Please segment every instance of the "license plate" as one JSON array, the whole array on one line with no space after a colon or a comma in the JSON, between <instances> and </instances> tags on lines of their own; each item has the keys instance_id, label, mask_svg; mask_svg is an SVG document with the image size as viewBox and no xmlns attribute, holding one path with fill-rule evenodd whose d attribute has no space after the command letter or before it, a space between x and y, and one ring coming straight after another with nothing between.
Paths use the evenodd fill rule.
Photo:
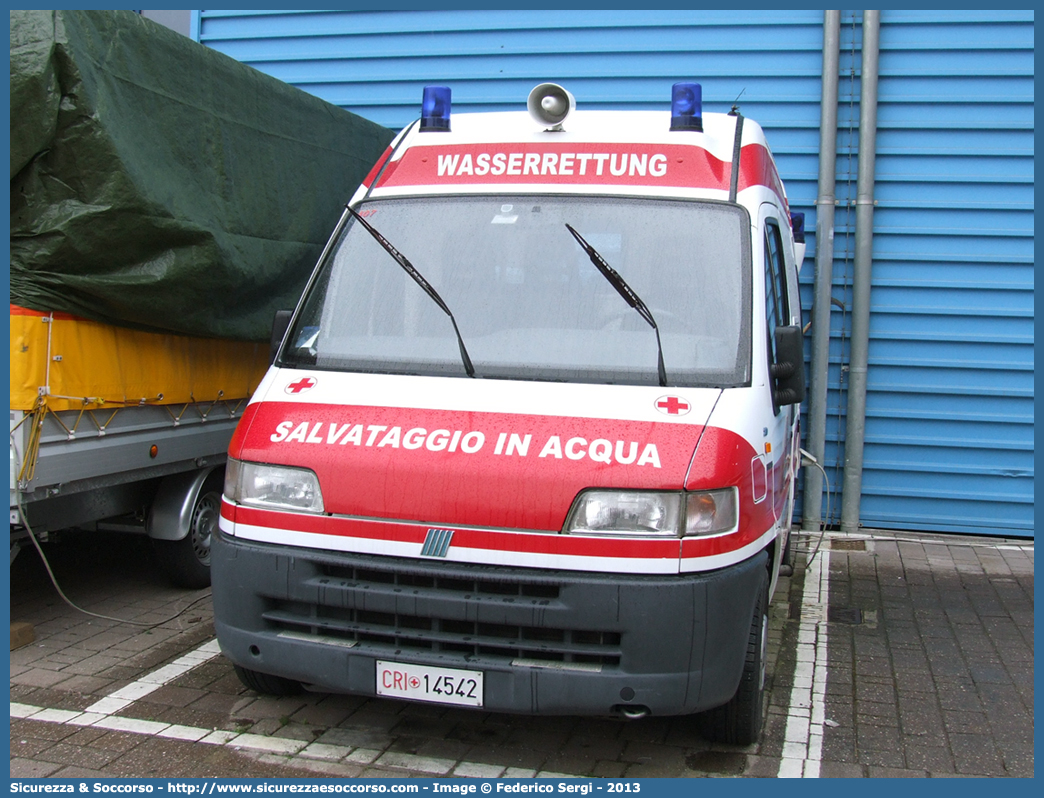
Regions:
<instances>
[{"instance_id":1,"label":"license plate","mask_svg":"<svg viewBox=\"0 0 1044 798\"><path fill-rule=\"evenodd\" d=\"M412 700L479 707L483 707L483 672L443 668L377 660L376 665L376 683L378 695Z\"/></svg>"}]
</instances>

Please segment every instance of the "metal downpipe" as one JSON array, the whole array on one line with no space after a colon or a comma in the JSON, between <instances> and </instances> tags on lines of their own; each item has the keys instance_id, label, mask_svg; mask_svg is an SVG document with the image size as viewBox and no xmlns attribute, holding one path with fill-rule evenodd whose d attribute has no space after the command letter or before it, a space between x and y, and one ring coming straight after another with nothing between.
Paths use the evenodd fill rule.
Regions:
<instances>
[{"instance_id":1,"label":"metal downpipe","mask_svg":"<svg viewBox=\"0 0 1044 798\"><path fill-rule=\"evenodd\" d=\"M841 532L856 532L859 528L866 416L867 371L869 339L876 140L880 18L880 11L863 11L863 27L858 168L852 322L841 522Z\"/></svg>"},{"instance_id":2,"label":"metal downpipe","mask_svg":"<svg viewBox=\"0 0 1044 798\"><path fill-rule=\"evenodd\" d=\"M827 9L824 13L818 191L816 203L816 246L813 308L810 387L807 416L809 430L806 442L809 451L822 465L825 455L825 450L834 239L840 29L840 11ZM823 476L816 468L810 468L805 471L803 499L803 530L818 531L822 518Z\"/></svg>"}]
</instances>

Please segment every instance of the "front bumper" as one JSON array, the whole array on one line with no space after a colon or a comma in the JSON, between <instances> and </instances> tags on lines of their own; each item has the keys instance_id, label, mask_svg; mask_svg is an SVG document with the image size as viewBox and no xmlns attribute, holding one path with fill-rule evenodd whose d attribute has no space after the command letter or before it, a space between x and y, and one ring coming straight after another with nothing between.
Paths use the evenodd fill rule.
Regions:
<instances>
[{"instance_id":1,"label":"front bumper","mask_svg":"<svg viewBox=\"0 0 1044 798\"><path fill-rule=\"evenodd\" d=\"M741 673L755 599L768 578L766 551L732 567L706 573L659 576L637 576L458 564L330 552L245 541L218 534L211 550L216 633L225 656L244 668L293 679L323 691L376 695L376 660L482 671L485 675L484 710L520 713L606 715L622 712L688 714L723 704L735 693Z\"/></svg>"}]
</instances>

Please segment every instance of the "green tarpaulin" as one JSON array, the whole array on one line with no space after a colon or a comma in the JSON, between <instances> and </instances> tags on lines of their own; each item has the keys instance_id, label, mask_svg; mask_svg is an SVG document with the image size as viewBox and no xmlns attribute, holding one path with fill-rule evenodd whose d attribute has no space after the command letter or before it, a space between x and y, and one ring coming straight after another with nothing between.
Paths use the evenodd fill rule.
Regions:
<instances>
[{"instance_id":1,"label":"green tarpaulin","mask_svg":"<svg viewBox=\"0 0 1044 798\"><path fill-rule=\"evenodd\" d=\"M105 322L146 329L245 340L268 340L274 311L293 307L342 208L395 134L271 77L128 11L11 11L11 303L37 310L62 311Z\"/></svg>"}]
</instances>

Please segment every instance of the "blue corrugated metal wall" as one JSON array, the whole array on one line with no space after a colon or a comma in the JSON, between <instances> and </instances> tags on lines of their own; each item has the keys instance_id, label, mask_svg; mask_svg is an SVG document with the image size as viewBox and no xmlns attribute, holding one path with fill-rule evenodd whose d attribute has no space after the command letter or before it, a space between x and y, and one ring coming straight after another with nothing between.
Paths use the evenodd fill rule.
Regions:
<instances>
[{"instance_id":1,"label":"blue corrugated metal wall","mask_svg":"<svg viewBox=\"0 0 1044 798\"><path fill-rule=\"evenodd\" d=\"M1032 535L1033 437L1033 12L882 12L877 183L867 431L861 519L865 526L1017 535ZM193 12L197 40L338 105L396 129L417 117L422 86L435 82L452 86L455 112L521 108L531 86L548 79L565 84L587 108L665 108L673 81L694 77L703 84L706 109L725 111L738 96L743 112L766 127L794 209L806 211L809 233L815 229L822 30L822 12L621 11ZM843 13L834 294L846 307L833 313L826 466L834 489L841 483L854 217L861 16ZM802 278L805 309L810 301L815 244L812 235ZM831 519L839 520L840 498L831 502Z\"/></svg>"},{"instance_id":2,"label":"blue corrugated metal wall","mask_svg":"<svg viewBox=\"0 0 1044 798\"><path fill-rule=\"evenodd\" d=\"M1031 12L882 11L867 426L860 521L867 526L1016 535L1033 535L1033 28ZM838 208L835 243L834 295L850 307L860 57L860 16L843 13L838 198L849 207ZM843 368L847 360L848 315L835 309L829 410L827 458L835 485L842 477L845 421Z\"/></svg>"}]
</instances>

